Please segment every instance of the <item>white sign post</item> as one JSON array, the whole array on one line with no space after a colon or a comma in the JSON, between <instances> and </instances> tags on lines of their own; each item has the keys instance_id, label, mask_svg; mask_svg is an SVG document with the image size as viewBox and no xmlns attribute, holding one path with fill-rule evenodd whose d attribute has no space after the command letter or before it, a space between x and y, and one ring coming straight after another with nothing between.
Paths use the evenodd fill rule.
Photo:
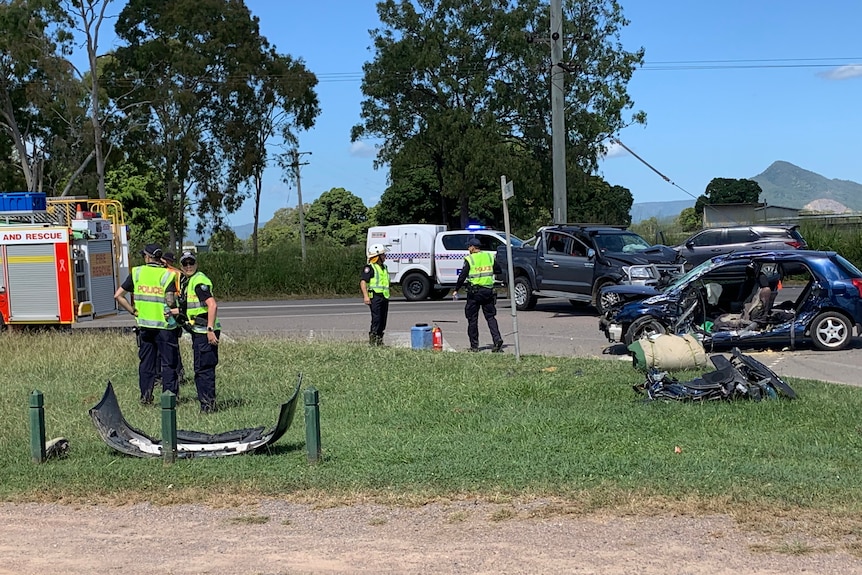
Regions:
<instances>
[{"instance_id":1,"label":"white sign post","mask_svg":"<svg viewBox=\"0 0 862 575\"><path fill-rule=\"evenodd\" d=\"M509 215L507 203L508 199L514 196L513 182L507 182L505 174L501 178L501 185L504 220L504 226L506 238L507 268L507 280L512 319L513 327L513 333L515 344L515 354L516 360L520 361L520 353L519 336L517 324L517 310L515 302L513 265Z\"/></svg>"}]
</instances>

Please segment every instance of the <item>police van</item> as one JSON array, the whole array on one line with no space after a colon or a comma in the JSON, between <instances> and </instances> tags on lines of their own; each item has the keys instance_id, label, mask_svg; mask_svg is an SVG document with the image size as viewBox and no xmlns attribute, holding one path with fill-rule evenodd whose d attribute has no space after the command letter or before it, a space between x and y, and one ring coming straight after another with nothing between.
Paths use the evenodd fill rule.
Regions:
<instances>
[{"instance_id":1,"label":"police van","mask_svg":"<svg viewBox=\"0 0 862 575\"><path fill-rule=\"evenodd\" d=\"M481 243L481 250L496 253L497 247L506 245L506 237L504 232L485 228L481 226L470 226L464 230L448 230L446 225L422 224L405 224L373 227L368 230L366 249L374 244L383 244L386 249L386 266L389 272L391 284L400 286L407 301L420 301L429 298L438 300L444 298L456 284L465 257L469 254L467 243L470 238L478 238ZM513 247L521 246L522 240L512 236L511 240Z\"/></svg>"}]
</instances>

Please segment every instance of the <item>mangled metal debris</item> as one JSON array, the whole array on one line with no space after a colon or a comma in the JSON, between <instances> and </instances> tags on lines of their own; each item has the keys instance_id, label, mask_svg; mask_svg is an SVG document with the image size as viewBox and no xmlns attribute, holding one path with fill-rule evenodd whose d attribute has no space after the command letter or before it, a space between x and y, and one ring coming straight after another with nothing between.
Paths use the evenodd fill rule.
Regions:
<instances>
[{"instance_id":1,"label":"mangled metal debris","mask_svg":"<svg viewBox=\"0 0 862 575\"><path fill-rule=\"evenodd\" d=\"M751 357L741 353L738 348L733 348L730 360L721 354L712 355L710 359L716 369L687 382L681 382L664 371L650 368L644 382L634 386L635 391L646 394L649 399L667 399L689 401L750 399L757 401L782 397L793 399L798 398L794 390L767 366Z\"/></svg>"},{"instance_id":2,"label":"mangled metal debris","mask_svg":"<svg viewBox=\"0 0 862 575\"><path fill-rule=\"evenodd\" d=\"M276 425L267 431L265 427L242 429L215 434L182 430L177 431L177 458L206 457L219 457L254 452L272 444L282 437L292 423L297 406L303 375L299 374L297 382L290 399L281 405L278 419ZM153 438L128 424L123 416L111 382L109 381L101 401L89 411L95 426L103 440L111 447L119 452L138 457L159 457L163 456L161 441Z\"/></svg>"}]
</instances>

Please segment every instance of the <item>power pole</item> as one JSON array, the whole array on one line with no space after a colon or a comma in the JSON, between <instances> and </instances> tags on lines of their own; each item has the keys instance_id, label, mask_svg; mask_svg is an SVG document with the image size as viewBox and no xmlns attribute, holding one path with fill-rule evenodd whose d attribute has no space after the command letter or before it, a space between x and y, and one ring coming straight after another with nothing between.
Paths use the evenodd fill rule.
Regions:
<instances>
[{"instance_id":1,"label":"power pole","mask_svg":"<svg viewBox=\"0 0 862 575\"><path fill-rule=\"evenodd\" d=\"M297 187L298 205L300 228L301 250L301 259L304 264L306 260L306 244L304 222L304 208L301 191L300 166L304 165L308 165L308 162L300 163L299 160L300 156L305 155L311 155L313 152L300 152L297 150L293 150L293 161L292 166L294 167Z\"/></svg>"},{"instance_id":2,"label":"power pole","mask_svg":"<svg viewBox=\"0 0 862 575\"><path fill-rule=\"evenodd\" d=\"M561 65L563 53L563 21L561 0L551 0L550 7L551 12L550 17L551 70L552 148L553 200L553 223L560 224L567 222L566 160L566 147L564 87L565 70Z\"/></svg>"}]
</instances>

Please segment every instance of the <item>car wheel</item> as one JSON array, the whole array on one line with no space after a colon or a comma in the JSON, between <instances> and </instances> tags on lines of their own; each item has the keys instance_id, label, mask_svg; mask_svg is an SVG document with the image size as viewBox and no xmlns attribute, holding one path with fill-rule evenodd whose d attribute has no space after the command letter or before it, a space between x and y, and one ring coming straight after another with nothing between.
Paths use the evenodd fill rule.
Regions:
<instances>
[{"instance_id":1,"label":"car wheel","mask_svg":"<svg viewBox=\"0 0 862 575\"><path fill-rule=\"evenodd\" d=\"M595 306L600 315L604 315L609 309L621 301L619 294L610 294L602 293L602 288L615 285L615 283L610 281L605 281L598 284L595 289L594 298Z\"/></svg>"},{"instance_id":2,"label":"car wheel","mask_svg":"<svg viewBox=\"0 0 862 575\"><path fill-rule=\"evenodd\" d=\"M667 329L663 323L653 317L645 316L634 321L626 332L624 337L625 343L627 346L639 339L656 335L667 334Z\"/></svg>"},{"instance_id":3,"label":"car wheel","mask_svg":"<svg viewBox=\"0 0 862 575\"><path fill-rule=\"evenodd\" d=\"M825 351L837 351L846 348L850 342L852 335L852 327L848 319L840 313L834 312L824 312L817 316L811 324L810 333L815 348Z\"/></svg>"},{"instance_id":4,"label":"car wheel","mask_svg":"<svg viewBox=\"0 0 862 575\"><path fill-rule=\"evenodd\" d=\"M408 301L421 301L427 299L431 291L431 283L428 277L420 273L413 273L406 276L402 281L402 290L405 297Z\"/></svg>"},{"instance_id":5,"label":"car wheel","mask_svg":"<svg viewBox=\"0 0 862 575\"><path fill-rule=\"evenodd\" d=\"M532 294L532 289L528 278L524 276L519 276L515 278L514 291L514 297L517 311L534 310L537 300L536 296Z\"/></svg>"}]
</instances>

